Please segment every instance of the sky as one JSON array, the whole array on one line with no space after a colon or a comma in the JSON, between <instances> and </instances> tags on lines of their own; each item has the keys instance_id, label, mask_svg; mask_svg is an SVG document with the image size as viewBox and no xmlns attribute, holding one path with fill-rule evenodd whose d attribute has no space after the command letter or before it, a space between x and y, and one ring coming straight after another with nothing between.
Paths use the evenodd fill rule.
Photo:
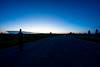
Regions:
<instances>
[{"instance_id":1,"label":"sky","mask_svg":"<svg viewBox=\"0 0 100 67\"><path fill-rule=\"evenodd\" d=\"M90 29L93 33L95 30L95 29L99 29L100 31L100 1L98 0L0 0L0 31L4 31L13 30L19 30L20 28L24 31L35 32L46 33L50 32L59 33L78 32L86 32Z\"/></svg>"}]
</instances>

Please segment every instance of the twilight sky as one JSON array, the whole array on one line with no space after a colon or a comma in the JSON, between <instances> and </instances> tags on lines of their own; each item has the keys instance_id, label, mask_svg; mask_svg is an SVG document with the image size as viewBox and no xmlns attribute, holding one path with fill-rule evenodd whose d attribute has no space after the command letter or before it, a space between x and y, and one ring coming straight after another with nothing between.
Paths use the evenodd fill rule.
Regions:
<instances>
[{"instance_id":1,"label":"twilight sky","mask_svg":"<svg viewBox=\"0 0 100 67\"><path fill-rule=\"evenodd\" d=\"M19 30L20 28L25 31L35 32L39 32L43 33L50 32L62 33L71 32L87 32L89 29L94 32L94 31L96 28L100 30L100 1L98 0L0 0L0 31L15 30Z\"/></svg>"}]
</instances>

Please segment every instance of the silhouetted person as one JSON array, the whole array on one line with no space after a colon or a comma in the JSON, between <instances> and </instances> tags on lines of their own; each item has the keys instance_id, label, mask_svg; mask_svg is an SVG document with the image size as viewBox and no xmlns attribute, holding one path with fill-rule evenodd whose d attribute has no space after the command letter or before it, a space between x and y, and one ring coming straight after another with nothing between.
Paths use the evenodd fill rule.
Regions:
<instances>
[{"instance_id":1,"label":"silhouetted person","mask_svg":"<svg viewBox=\"0 0 100 67\"><path fill-rule=\"evenodd\" d=\"M19 50L22 51L23 49L23 34L21 28L18 34L18 40Z\"/></svg>"}]
</instances>

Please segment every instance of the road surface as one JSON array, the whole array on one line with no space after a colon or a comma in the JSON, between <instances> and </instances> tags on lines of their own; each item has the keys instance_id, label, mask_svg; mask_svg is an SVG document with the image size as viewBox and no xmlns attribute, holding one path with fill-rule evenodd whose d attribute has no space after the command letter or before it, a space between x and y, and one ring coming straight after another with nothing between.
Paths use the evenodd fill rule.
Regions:
<instances>
[{"instance_id":1,"label":"road surface","mask_svg":"<svg viewBox=\"0 0 100 67\"><path fill-rule=\"evenodd\" d=\"M54 36L56 37L51 37L39 40L38 41L25 44L24 43L23 51L21 52L19 51L17 46L9 48L3 49L0 50L0 67L100 67L100 44L98 43L91 42L77 39L74 38L69 36L65 37L67 36Z\"/></svg>"}]
</instances>

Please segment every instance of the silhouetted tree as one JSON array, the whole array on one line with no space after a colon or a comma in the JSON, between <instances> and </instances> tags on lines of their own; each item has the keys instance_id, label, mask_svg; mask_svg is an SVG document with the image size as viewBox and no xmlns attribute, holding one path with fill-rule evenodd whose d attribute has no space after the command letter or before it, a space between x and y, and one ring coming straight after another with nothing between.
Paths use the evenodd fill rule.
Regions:
<instances>
[{"instance_id":1,"label":"silhouetted tree","mask_svg":"<svg viewBox=\"0 0 100 67\"><path fill-rule=\"evenodd\" d=\"M0 40L4 40L5 39L4 34L2 31L0 34Z\"/></svg>"},{"instance_id":2,"label":"silhouetted tree","mask_svg":"<svg viewBox=\"0 0 100 67\"><path fill-rule=\"evenodd\" d=\"M89 36L91 33L90 29L88 32Z\"/></svg>"},{"instance_id":3,"label":"silhouetted tree","mask_svg":"<svg viewBox=\"0 0 100 67\"><path fill-rule=\"evenodd\" d=\"M52 34L52 32L49 33Z\"/></svg>"},{"instance_id":4,"label":"silhouetted tree","mask_svg":"<svg viewBox=\"0 0 100 67\"><path fill-rule=\"evenodd\" d=\"M97 30L96 28L95 35L99 34L98 28Z\"/></svg>"},{"instance_id":5,"label":"silhouetted tree","mask_svg":"<svg viewBox=\"0 0 100 67\"><path fill-rule=\"evenodd\" d=\"M73 34L71 31L69 34Z\"/></svg>"},{"instance_id":6,"label":"silhouetted tree","mask_svg":"<svg viewBox=\"0 0 100 67\"><path fill-rule=\"evenodd\" d=\"M50 33L50 37L53 37L54 35L51 31Z\"/></svg>"}]
</instances>

